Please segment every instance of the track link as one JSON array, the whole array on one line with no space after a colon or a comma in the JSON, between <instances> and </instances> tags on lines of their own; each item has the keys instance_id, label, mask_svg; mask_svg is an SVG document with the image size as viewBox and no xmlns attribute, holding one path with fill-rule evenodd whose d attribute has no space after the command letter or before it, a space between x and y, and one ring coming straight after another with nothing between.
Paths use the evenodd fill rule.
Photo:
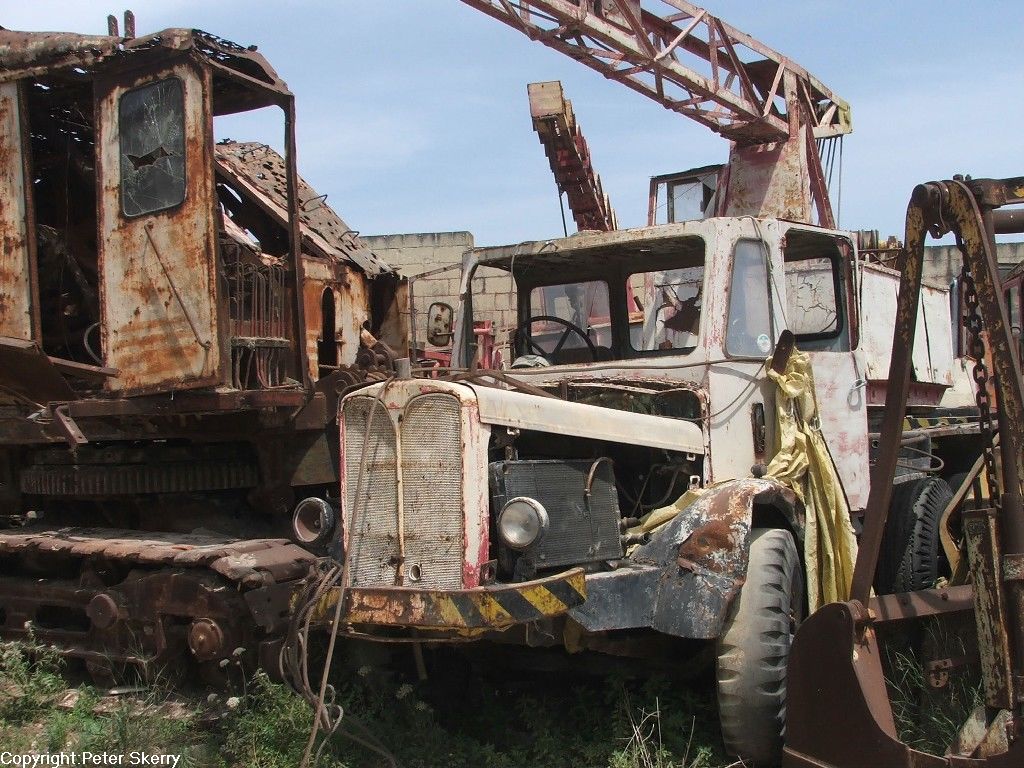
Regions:
<instances>
[{"instance_id":1,"label":"track link","mask_svg":"<svg viewBox=\"0 0 1024 768\"><path fill-rule=\"evenodd\" d=\"M180 534L118 529L28 527L0 532L0 635L8 639L32 639L58 648L68 656L84 659L92 669L105 674L132 669L146 678L192 664L205 671L216 670L224 659L236 658L239 647L250 667L259 659L272 661L282 638L292 589L308 572L316 557L285 539L237 539L204 533Z\"/></svg>"}]
</instances>

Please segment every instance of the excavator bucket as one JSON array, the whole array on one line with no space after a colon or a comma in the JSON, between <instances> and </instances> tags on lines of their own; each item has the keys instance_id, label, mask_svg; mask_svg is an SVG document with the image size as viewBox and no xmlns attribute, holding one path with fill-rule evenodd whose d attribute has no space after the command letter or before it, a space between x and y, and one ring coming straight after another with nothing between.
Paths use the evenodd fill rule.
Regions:
<instances>
[{"instance_id":1,"label":"excavator bucket","mask_svg":"<svg viewBox=\"0 0 1024 768\"><path fill-rule=\"evenodd\" d=\"M919 768L946 766L1024 767L1024 567L1024 514L1021 509L1022 444L1024 440L1024 408L1020 363L1010 328L994 254L995 230L1005 231L1008 217L995 210L1004 205L1024 202L1024 178L1000 180L958 180L918 185L909 205L889 382L881 438L849 602L828 604L806 620L795 636L788 667L787 730L783 761L784 768L858 768L865 765ZM985 467L989 493L988 507L962 511L963 542L970 574L962 585L872 597L871 586L878 560L891 498L911 377L911 359L920 292L925 235L939 237L953 231L964 257L964 276L973 290L968 328L973 338L972 356L981 362L975 372L980 416L987 442ZM934 755L901 741L890 696L894 688L885 638L913 638L923 647L939 627L963 643L965 653L956 658L925 650L921 670L940 696L954 667L980 665L981 703L965 720L953 742ZM987 377L996 382L996 401L988 397ZM963 492L955 494L951 505L962 501Z\"/></svg>"}]
</instances>

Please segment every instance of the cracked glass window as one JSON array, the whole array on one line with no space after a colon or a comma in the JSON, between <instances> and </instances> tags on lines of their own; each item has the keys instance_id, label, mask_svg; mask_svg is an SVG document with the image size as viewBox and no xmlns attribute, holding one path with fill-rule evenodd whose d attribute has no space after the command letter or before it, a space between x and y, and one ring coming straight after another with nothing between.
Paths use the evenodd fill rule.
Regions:
<instances>
[{"instance_id":1,"label":"cracked glass window","mask_svg":"<svg viewBox=\"0 0 1024 768\"><path fill-rule=\"evenodd\" d=\"M184 96L181 79L169 78L128 91L122 95L119 105L121 192L122 213L126 216L133 217L168 209L181 203L185 197Z\"/></svg>"},{"instance_id":2,"label":"cracked glass window","mask_svg":"<svg viewBox=\"0 0 1024 768\"><path fill-rule=\"evenodd\" d=\"M844 266L847 262L840 246L849 251L846 242L841 243L832 235L791 229L787 234L784 249L784 276L786 299L786 318L789 329L793 332L801 349L823 351L848 351L850 347L849 330L845 315Z\"/></svg>"}]
</instances>

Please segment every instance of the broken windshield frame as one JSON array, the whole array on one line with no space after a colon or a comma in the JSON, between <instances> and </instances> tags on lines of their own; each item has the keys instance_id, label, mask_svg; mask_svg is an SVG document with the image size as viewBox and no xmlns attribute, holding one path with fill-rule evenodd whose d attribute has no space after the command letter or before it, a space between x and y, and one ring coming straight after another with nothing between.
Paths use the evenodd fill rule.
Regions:
<instances>
[{"instance_id":1,"label":"broken windshield frame","mask_svg":"<svg viewBox=\"0 0 1024 768\"><path fill-rule=\"evenodd\" d=\"M596 361L621 360L691 354L698 346L706 248L705 238L695 233L670 238L628 241L562 250L552 248L534 253L488 258L465 264L470 270L467 281L461 338L470 360L475 340L466 333L475 322L491 320L497 330L511 332L535 316L546 315L561 317L558 306L570 313L562 319L572 322L577 313L565 287L577 287L584 304L592 308L581 327L596 350ZM541 337L548 330L555 344L544 351L552 353L567 331L568 335L551 364L587 364L595 357L584 340L568 326L549 321L550 329L531 322ZM499 292L491 291L493 272L501 271L506 288ZM513 358L524 354L522 342L515 346ZM672 297L659 302L670 285ZM542 305L557 307L555 312L542 311ZM588 296L601 283L600 295ZM537 354L531 348L525 354Z\"/></svg>"}]
</instances>

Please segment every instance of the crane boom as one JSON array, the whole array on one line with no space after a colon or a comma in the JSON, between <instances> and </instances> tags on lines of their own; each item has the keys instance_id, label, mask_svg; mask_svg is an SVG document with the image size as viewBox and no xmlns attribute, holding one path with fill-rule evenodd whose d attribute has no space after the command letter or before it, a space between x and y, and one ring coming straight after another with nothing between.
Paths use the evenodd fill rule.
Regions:
<instances>
[{"instance_id":1,"label":"crane boom","mask_svg":"<svg viewBox=\"0 0 1024 768\"><path fill-rule=\"evenodd\" d=\"M719 180L717 214L769 216L810 222L815 211L819 226L835 227L825 176L814 140L844 136L852 130L850 107L808 71L756 39L684 0L650 0L646 5L659 8L657 13L641 6L641 0L461 0L468 5L652 99L671 110L699 122L732 142L730 158Z\"/></svg>"},{"instance_id":2,"label":"crane boom","mask_svg":"<svg viewBox=\"0 0 1024 768\"><path fill-rule=\"evenodd\" d=\"M528 84L528 91L533 124L547 155L560 194L566 194L569 206L579 230L613 231L617 228L616 216L609 199L603 190L600 178L593 167L587 143L576 121L570 100L565 99L560 81Z\"/></svg>"},{"instance_id":3,"label":"crane boom","mask_svg":"<svg viewBox=\"0 0 1024 768\"><path fill-rule=\"evenodd\" d=\"M793 134L785 89L788 74L794 82L797 102L806 110L815 138L826 138L851 132L850 106L803 68L781 54L702 9L681 0L657 0L666 12L662 16L642 8L639 0L462 0L463 2L662 104L666 108L691 118L741 145L784 141Z\"/></svg>"}]
</instances>

